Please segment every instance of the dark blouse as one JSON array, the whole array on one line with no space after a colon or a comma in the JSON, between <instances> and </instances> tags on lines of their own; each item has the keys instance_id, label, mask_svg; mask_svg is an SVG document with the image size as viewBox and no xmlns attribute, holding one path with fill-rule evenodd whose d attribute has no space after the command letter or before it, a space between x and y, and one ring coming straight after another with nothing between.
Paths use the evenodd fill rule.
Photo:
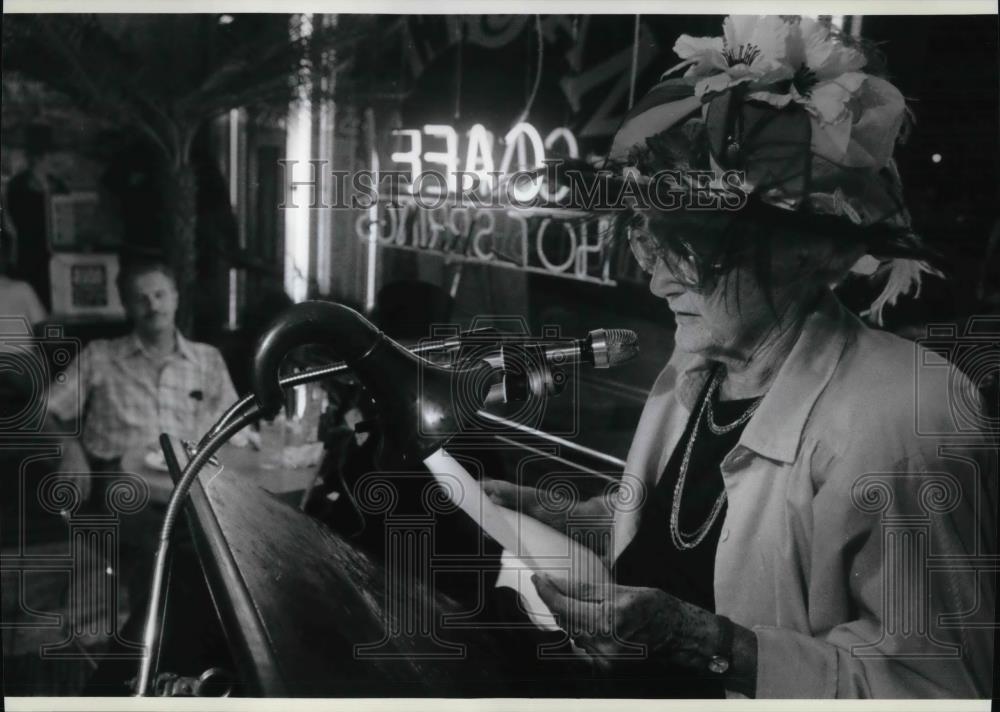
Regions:
<instances>
[{"instance_id":1,"label":"dark blouse","mask_svg":"<svg viewBox=\"0 0 1000 712\"><path fill-rule=\"evenodd\" d=\"M643 508L640 526L636 534L616 561L613 571L617 584L657 588L714 613L714 565L717 546L726 511L725 503L702 541L692 549L678 550L670 537L670 519L675 489L686 449L693 429L697 424L697 432L687 470L679 514L679 527L685 541L693 540L695 531L707 520L717 499L724 489L720 466L723 459L737 443L746 424L741 424L729 432L715 435L706 424L707 413L696 423L704 396L703 390L681 439L675 448L658 483ZM722 686L707 670L702 676L687 669L666 669L663 665L644 664L621 664L622 674L614 683L630 690L627 696L670 697L724 697ZM716 425L726 425L735 421L752 405L754 398L720 402L716 391L712 403Z\"/></svg>"}]
</instances>

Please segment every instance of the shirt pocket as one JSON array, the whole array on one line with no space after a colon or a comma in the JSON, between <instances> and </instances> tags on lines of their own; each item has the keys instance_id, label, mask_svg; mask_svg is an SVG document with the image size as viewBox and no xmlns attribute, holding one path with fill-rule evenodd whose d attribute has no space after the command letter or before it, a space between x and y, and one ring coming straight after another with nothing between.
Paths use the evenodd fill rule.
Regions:
<instances>
[{"instance_id":1,"label":"shirt pocket","mask_svg":"<svg viewBox=\"0 0 1000 712\"><path fill-rule=\"evenodd\" d=\"M174 392L174 412L184 430L192 437L203 429L203 419L207 416L210 387L209 379L213 378L213 374L207 372L203 369L199 369L192 373L184 374L180 385Z\"/></svg>"}]
</instances>

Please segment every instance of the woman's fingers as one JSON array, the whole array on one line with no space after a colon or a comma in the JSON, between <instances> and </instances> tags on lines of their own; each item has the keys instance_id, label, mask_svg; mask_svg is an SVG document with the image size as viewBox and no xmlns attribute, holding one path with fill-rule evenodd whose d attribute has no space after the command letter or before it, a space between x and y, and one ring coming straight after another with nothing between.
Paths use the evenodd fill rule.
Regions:
<instances>
[{"instance_id":1,"label":"woman's fingers","mask_svg":"<svg viewBox=\"0 0 1000 712\"><path fill-rule=\"evenodd\" d=\"M565 596L582 601L594 603L603 601L613 595L612 586L608 581L599 583L577 576L556 576L545 573L541 573L537 575L544 577L554 588Z\"/></svg>"},{"instance_id":2,"label":"woman's fingers","mask_svg":"<svg viewBox=\"0 0 1000 712\"><path fill-rule=\"evenodd\" d=\"M503 480L497 480L492 479L483 481L481 485L483 490L491 500L498 505L513 509L518 509L526 498L526 495L530 496L534 493L532 488L523 487Z\"/></svg>"},{"instance_id":3,"label":"woman's fingers","mask_svg":"<svg viewBox=\"0 0 1000 712\"><path fill-rule=\"evenodd\" d=\"M575 585L563 578L539 572L531 577L539 596L555 617L557 625L570 634L579 646L588 646L597 652L600 648L598 638L607 634L607 609L604 601L582 599L575 596Z\"/></svg>"},{"instance_id":4,"label":"woman's fingers","mask_svg":"<svg viewBox=\"0 0 1000 712\"><path fill-rule=\"evenodd\" d=\"M544 601L546 600L542 593L542 589L564 608L570 600L584 604L598 604L604 602L612 593L610 585L596 585L591 582L580 579L571 580L570 578L562 576L553 576L543 572L538 572L533 575L532 579Z\"/></svg>"},{"instance_id":5,"label":"woman's fingers","mask_svg":"<svg viewBox=\"0 0 1000 712\"><path fill-rule=\"evenodd\" d=\"M557 619L557 623L564 628L569 604L569 597L556 586L552 578L543 573L535 573L531 578L541 599Z\"/></svg>"}]
</instances>

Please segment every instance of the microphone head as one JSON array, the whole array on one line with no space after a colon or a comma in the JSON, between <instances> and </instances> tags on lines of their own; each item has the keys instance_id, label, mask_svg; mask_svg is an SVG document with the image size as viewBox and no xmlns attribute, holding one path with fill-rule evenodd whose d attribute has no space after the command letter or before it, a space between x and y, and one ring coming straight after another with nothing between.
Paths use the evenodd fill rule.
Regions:
<instances>
[{"instance_id":1,"label":"microphone head","mask_svg":"<svg viewBox=\"0 0 1000 712\"><path fill-rule=\"evenodd\" d=\"M631 330L611 328L613 329L598 329L590 332L589 339L595 367L600 368L608 368L617 366L634 359L639 353L637 333Z\"/></svg>"}]
</instances>

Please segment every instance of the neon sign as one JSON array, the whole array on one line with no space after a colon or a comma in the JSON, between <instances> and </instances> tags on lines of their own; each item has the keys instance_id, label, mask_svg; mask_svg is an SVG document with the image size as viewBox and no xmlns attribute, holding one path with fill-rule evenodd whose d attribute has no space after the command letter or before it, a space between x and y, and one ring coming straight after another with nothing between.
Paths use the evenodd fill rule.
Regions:
<instances>
[{"instance_id":1,"label":"neon sign","mask_svg":"<svg viewBox=\"0 0 1000 712\"><path fill-rule=\"evenodd\" d=\"M579 158L579 150L575 135L566 127L557 127L544 137L532 124L521 122L512 127L502 139L503 152L498 152L496 137L481 124L476 124L467 131L464 142L460 142L458 132L450 125L428 124L419 129L397 129L392 135L408 142L407 149L393 152L389 158L399 168L408 168L408 188L409 193L457 194L461 183L462 191L475 191L481 195L488 195L498 188L502 180L516 174L526 175L545 166L546 159L551 155L573 158ZM568 189L563 187L553 196L540 176L513 184L514 196L518 201L530 201L541 191L542 198L556 202L562 199ZM428 176L435 176L435 185Z\"/></svg>"},{"instance_id":2,"label":"neon sign","mask_svg":"<svg viewBox=\"0 0 1000 712\"><path fill-rule=\"evenodd\" d=\"M571 130L560 126L543 135L535 126L522 121L511 128L500 141L481 124L475 124L462 135L451 125L429 124L419 129L397 129L392 134L405 144L390 156L392 167L405 178L389 200L377 200L378 214L360 213L355 223L356 235L367 241L375 228L377 245L439 254L451 261L470 261L612 286L609 252L601 237L608 228L605 220L586 220L586 213L557 206L569 190L565 185L553 192L538 171L549 158L579 158L579 146ZM502 188L517 206L470 205L469 195L492 196ZM421 197L429 195L443 198L430 207Z\"/></svg>"},{"instance_id":3,"label":"neon sign","mask_svg":"<svg viewBox=\"0 0 1000 712\"><path fill-rule=\"evenodd\" d=\"M570 220L570 211L498 209L477 209L453 206L427 209L410 202L398 205L380 204L376 222L366 213L359 213L355 225L357 237L367 240L373 227L377 230L375 242L382 247L440 254L451 262L475 262L605 285L614 285L608 247L602 237L610 229L606 219L588 221Z\"/></svg>"}]
</instances>

